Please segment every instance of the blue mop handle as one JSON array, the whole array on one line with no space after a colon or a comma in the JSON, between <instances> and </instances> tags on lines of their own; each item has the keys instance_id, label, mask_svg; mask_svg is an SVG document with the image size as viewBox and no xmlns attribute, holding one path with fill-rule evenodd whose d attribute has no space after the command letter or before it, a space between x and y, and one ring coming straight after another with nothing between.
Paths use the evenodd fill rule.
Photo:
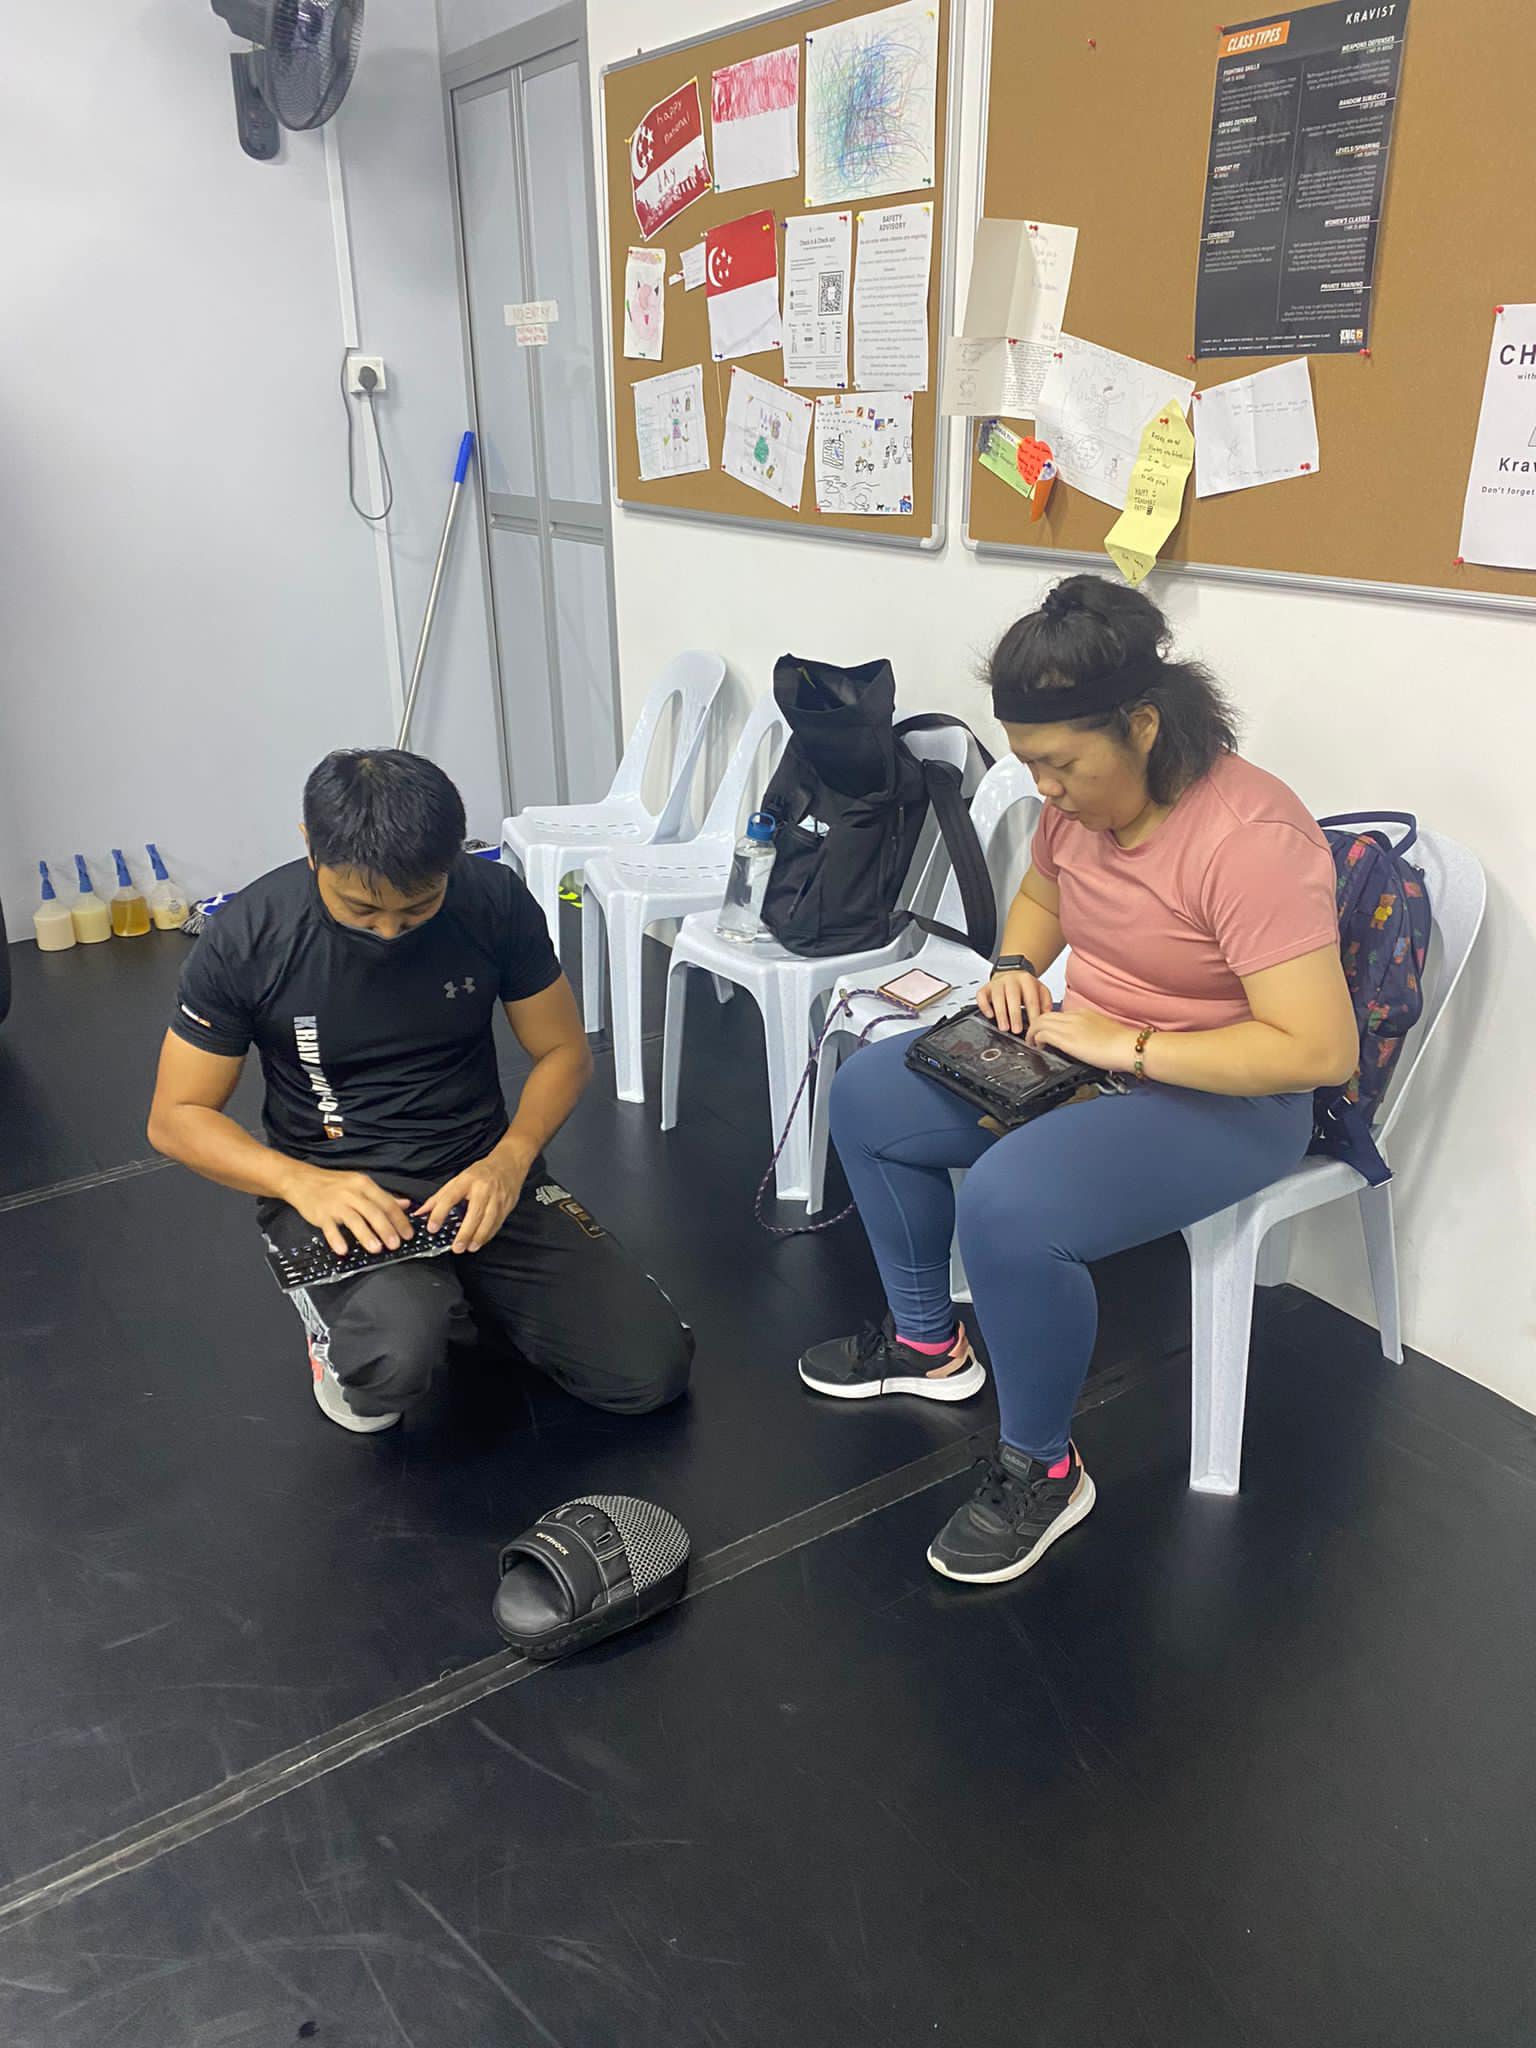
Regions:
<instances>
[{"instance_id":1,"label":"blue mop handle","mask_svg":"<svg viewBox=\"0 0 1536 2048\"><path fill-rule=\"evenodd\" d=\"M405 748L424 665L428 642L434 620L455 519L475 442L474 432L465 430L460 442L440 545L427 600L419 642L404 705L396 746Z\"/></svg>"}]
</instances>

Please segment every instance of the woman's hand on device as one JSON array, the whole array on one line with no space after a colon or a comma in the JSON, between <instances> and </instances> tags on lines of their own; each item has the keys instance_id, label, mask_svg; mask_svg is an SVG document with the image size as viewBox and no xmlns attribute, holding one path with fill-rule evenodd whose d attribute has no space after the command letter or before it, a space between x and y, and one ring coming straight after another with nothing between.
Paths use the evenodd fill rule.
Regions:
<instances>
[{"instance_id":1,"label":"woman's hand on device","mask_svg":"<svg viewBox=\"0 0 1536 2048\"><path fill-rule=\"evenodd\" d=\"M1000 1029L1018 1035L1030 1030L1039 1018L1051 1013L1052 999L1036 976L1023 971L1007 970L995 975L978 990L977 1005L981 1012Z\"/></svg>"},{"instance_id":2,"label":"woman's hand on device","mask_svg":"<svg viewBox=\"0 0 1536 2048\"><path fill-rule=\"evenodd\" d=\"M1026 1042L1032 1046L1049 1047L1066 1056L1111 1073L1127 1073L1133 1070L1138 1034L1136 1028L1086 1008L1059 1012L1049 1010L1032 1022Z\"/></svg>"}]
</instances>

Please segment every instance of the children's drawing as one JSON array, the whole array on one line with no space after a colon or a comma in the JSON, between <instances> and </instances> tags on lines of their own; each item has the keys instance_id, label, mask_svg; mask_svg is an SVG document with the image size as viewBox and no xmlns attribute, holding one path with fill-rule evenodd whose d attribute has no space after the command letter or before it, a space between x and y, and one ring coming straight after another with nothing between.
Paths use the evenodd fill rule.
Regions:
<instances>
[{"instance_id":1,"label":"children's drawing","mask_svg":"<svg viewBox=\"0 0 1536 2048\"><path fill-rule=\"evenodd\" d=\"M938 57L938 0L906 0L901 4L820 29L807 36L806 109L806 204L817 206L930 187L934 184Z\"/></svg>"},{"instance_id":2,"label":"children's drawing","mask_svg":"<svg viewBox=\"0 0 1536 2048\"><path fill-rule=\"evenodd\" d=\"M812 400L737 368L733 369L727 411L721 470L790 509L799 509L813 410Z\"/></svg>"},{"instance_id":3,"label":"children's drawing","mask_svg":"<svg viewBox=\"0 0 1536 2048\"><path fill-rule=\"evenodd\" d=\"M862 393L821 398L817 402L816 465L816 506L822 513L910 514L913 508L913 401L911 393Z\"/></svg>"}]
</instances>

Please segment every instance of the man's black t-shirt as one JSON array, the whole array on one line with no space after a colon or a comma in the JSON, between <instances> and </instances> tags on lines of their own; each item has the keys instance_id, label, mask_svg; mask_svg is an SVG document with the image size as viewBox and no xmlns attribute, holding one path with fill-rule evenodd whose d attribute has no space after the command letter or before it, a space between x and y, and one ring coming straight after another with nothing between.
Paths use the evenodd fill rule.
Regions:
<instances>
[{"instance_id":1,"label":"man's black t-shirt","mask_svg":"<svg viewBox=\"0 0 1536 2048\"><path fill-rule=\"evenodd\" d=\"M463 855L452 869L443 908L425 924L391 942L345 928L329 917L308 862L298 860L249 885L211 920L183 972L172 1028L185 1042L216 1055L242 1056L255 1045L266 1080L265 1129L276 1150L318 1165L447 1178L492 1149L508 1128L493 1037L495 1005L536 996L555 982L561 971L541 911L510 867Z\"/></svg>"}]
</instances>

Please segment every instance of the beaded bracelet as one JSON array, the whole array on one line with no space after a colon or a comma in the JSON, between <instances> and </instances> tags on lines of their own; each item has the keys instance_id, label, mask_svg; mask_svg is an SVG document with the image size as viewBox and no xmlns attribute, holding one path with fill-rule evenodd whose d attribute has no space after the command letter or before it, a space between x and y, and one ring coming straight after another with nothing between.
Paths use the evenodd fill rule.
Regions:
<instances>
[{"instance_id":1,"label":"beaded bracelet","mask_svg":"<svg viewBox=\"0 0 1536 2048\"><path fill-rule=\"evenodd\" d=\"M1145 1024L1140 1030L1135 1041L1132 1073L1135 1079L1145 1079L1144 1054L1149 1040L1156 1033L1157 1027Z\"/></svg>"}]
</instances>

